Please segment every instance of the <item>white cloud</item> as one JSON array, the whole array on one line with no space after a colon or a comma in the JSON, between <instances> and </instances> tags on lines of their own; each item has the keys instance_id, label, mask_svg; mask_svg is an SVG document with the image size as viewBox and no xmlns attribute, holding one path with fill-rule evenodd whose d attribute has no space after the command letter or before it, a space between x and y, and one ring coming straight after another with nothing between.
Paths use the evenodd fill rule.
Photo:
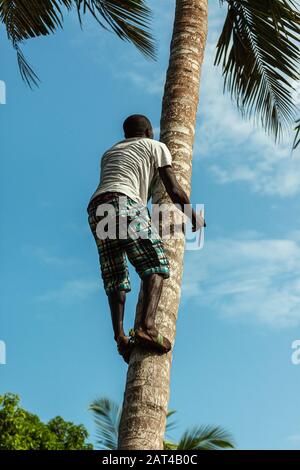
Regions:
<instances>
[{"instance_id":1,"label":"white cloud","mask_svg":"<svg viewBox=\"0 0 300 470\"><path fill-rule=\"evenodd\" d=\"M95 281L89 280L75 280L67 281L60 287L58 289L49 291L41 295L36 297L36 302L57 302L63 304L71 304L74 302L82 301L86 299L99 290L100 283Z\"/></svg>"},{"instance_id":2,"label":"white cloud","mask_svg":"<svg viewBox=\"0 0 300 470\"><path fill-rule=\"evenodd\" d=\"M198 112L199 120L194 150L195 160L205 158L209 169L219 184L242 182L248 184L249 189L255 192L283 197L293 196L300 192L300 159L297 153L291 154L291 144L292 138L288 141L277 146L273 143L272 138L265 135L262 130L255 128L249 121L242 119L227 94L222 95L222 79L220 74L213 65L215 50L216 37L210 39L207 48L202 78L200 104Z\"/></svg>"},{"instance_id":3,"label":"white cloud","mask_svg":"<svg viewBox=\"0 0 300 470\"><path fill-rule=\"evenodd\" d=\"M39 262L45 265L62 268L68 268L72 267L81 263L81 259L74 258L62 256L57 256L59 255L53 253L53 250L43 247L39 247L28 245L22 246L22 251L25 255L35 259Z\"/></svg>"},{"instance_id":4,"label":"white cloud","mask_svg":"<svg viewBox=\"0 0 300 470\"><path fill-rule=\"evenodd\" d=\"M295 434L297 435L292 435L287 437L286 440L290 442L290 443L300 447L300 434Z\"/></svg>"},{"instance_id":5,"label":"white cloud","mask_svg":"<svg viewBox=\"0 0 300 470\"><path fill-rule=\"evenodd\" d=\"M266 325L278 328L283 327L295 326L300 324L300 243L299 236L294 239L264 239L258 234L241 234L233 239L223 238L212 241L207 241L203 250L199 252L200 262L195 264L195 258L187 255L183 288L183 302L192 299L198 304L207 305L226 317L236 317L240 319L255 320Z\"/></svg>"},{"instance_id":6,"label":"white cloud","mask_svg":"<svg viewBox=\"0 0 300 470\"><path fill-rule=\"evenodd\" d=\"M150 69L150 76L145 66L145 73L141 75L141 71L138 72L133 70L124 70L124 74L122 76L122 80L125 78L130 80L136 85L141 88L147 93L151 95L161 95L163 91L164 81L165 77L165 73L158 73ZM115 71L114 70L113 74L115 78L120 78L120 74Z\"/></svg>"},{"instance_id":7,"label":"white cloud","mask_svg":"<svg viewBox=\"0 0 300 470\"><path fill-rule=\"evenodd\" d=\"M194 153L195 162L205 158L207 167L218 184L241 183L248 185L249 190L257 193L282 197L294 196L300 192L300 159L297 153L291 154L292 137L285 142L277 146L273 142L271 137L267 137L264 132L256 128L248 121L243 119L237 111L228 94L223 95L223 82L220 70L213 65L216 44L224 19L226 8L220 8L218 2L210 3L209 34L201 82L201 90ZM116 63L112 62L112 74L115 79L128 80L145 92L158 98L162 96L167 64L171 31L172 27L174 3L153 2L155 25L154 33L159 39L160 49L158 62L148 62L135 53L133 49ZM118 72L122 67L122 75Z\"/></svg>"}]
</instances>

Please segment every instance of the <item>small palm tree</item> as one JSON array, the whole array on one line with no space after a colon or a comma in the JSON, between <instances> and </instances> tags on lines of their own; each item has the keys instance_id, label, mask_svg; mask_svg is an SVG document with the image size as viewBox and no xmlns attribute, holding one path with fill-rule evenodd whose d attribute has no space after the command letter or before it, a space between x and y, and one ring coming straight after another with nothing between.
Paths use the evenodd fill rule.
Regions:
<instances>
[{"instance_id":1,"label":"small palm tree","mask_svg":"<svg viewBox=\"0 0 300 470\"><path fill-rule=\"evenodd\" d=\"M229 433L220 427L205 426L199 426L185 432L177 444L165 439L164 444L164 450L210 450L233 449L234 445L232 437ZM89 408L93 412L96 425L96 433L99 450L117 450L118 446L118 432L121 414L121 407L113 401L107 398L101 398L94 401ZM175 427L175 422L169 419L177 412L173 410L168 412L167 416L166 435Z\"/></svg>"},{"instance_id":2,"label":"small palm tree","mask_svg":"<svg viewBox=\"0 0 300 470\"><path fill-rule=\"evenodd\" d=\"M171 442L165 441L164 444L164 450L212 450L233 449L234 445L233 440L230 434L225 430L220 427L216 426L205 426L195 427L190 430L185 431L180 440L177 444Z\"/></svg>"},{"instance_id":3,"label":"small palm tree","mask_svg":"<svg viewBox=\"0 0 300 470\"><path fill-rule=\"evenodd\" d=\"M145 4L144 0L102 0L25 0L16 0L12 1L0 0L0 20L6 28L7 35L16 51L18 62L22 77L29 86L38 84L39 78L26 60L19 46L24 40L40 36L47 36L63 25L64 10L69 11L76 7L80 24L82 25L82 18L85 13L90 13L103 29L110 30L107 26L122 39L132 42L146 56L155 58L155 47L149 29L150 10Z\"/></svg>"},{"instance_id":4,"label":"small palm tree","mask_svg":"<svg viewBox=\"0 0 300 470\"><path fill-rule=\"evenodd\" d=\"M118 446L118 432L121 412L121 408L118 404L111 400L106 398L96 399L90 406L89 409L93 412L96 426L96 432L97 442L100 450L116 450Z\"/></svg>"}]
</instances>

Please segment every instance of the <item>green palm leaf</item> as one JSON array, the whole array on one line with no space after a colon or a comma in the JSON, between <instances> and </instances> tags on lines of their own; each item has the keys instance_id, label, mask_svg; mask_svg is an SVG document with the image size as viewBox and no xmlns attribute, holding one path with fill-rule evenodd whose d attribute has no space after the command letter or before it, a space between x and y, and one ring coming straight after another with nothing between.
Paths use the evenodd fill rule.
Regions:
<instances>
[{"instance_id":1,"label":"green palm leaf","mask_svg":"<svg viewBox=\"0 0 300 470\"><path fill-rule=\"evenodd\" d=\"M166 435L167 435L177 426L176 421L170 420L170 419L176 412L176 410L170 410L167 412L166 421Z\"/></svg>"},{"instance_id":2,"label":"green palm leaf","mask_svg":"<svg viewBox=\"0 0 300 470\"><path fill-rule=\"evenodd\" d=\"M295 129L296 133L294 140L293 147L293 149L296 149L300 143L300 120L299 118L296 122L296 124L297 124Z\"/></svg>"},{"instance_id":3,"label":"green palm leaf","mask_svg":"<svg viewBox=\"0 0 300 470\"><path fill-rule=\"evenodd\" d=\"M280 138L284 129L290 129L295 113L295 103L293 82L299 79L299 67L300 55L299 50L300 28L300 17L298 5L293 0L221 0L222 3L228 2L228 12L222 32L217 45L215 64L222 66L224 81L224 89L228 90L236 101L239 109L245 117L254 117L255 121L259 121L268 134L273 134L276 140Z\"/></svg>"},{"instance_id":4,"label":"green palm leaf","mask_svg":"<svg viewBox=\"0 0 300 470\"><path fill-rule=\"evenodd\" d=\"M149 25L152 14L150 9L146 5L144 0L75 0L80 21L83 13L89 11L92 15L103 28L107 29L101 20L104 19L115 33L122 39L130 41L146 56L154 59L156 55L156 49L151 35L149 31Z\"/></svg>"},{"instance_id":5,"label":"green palm leaf","mask_svg":"<svg viewBox=\"0 0 300 470\"><path fill-rule=\"evenodd\" d=\"M42 35L47 35L54 32L57 27L62 25L63 16L61 7L63 6L70 10L72 4L72 0L59 0L55 1L45 0L0 0L0 18L6 27L8 36L13 42L20 42L20 41Z\"/></svg>"},{"instance_id":6,"label":"green palm leaf","mask_svg":"<svg viewBox=\"0 0 300 470\"><path fill-rule=\"evenodd\" d=\"M176 449L181 450L209 450L228 449L234 449L234 444L231 436L228 432L223 429L219 427L205 426L196 427L191 430L184 433L177 446Z\"/></svg>"},{"instance_id":7,"label":"green palm leaf","mask_svg":"<svg viewBox=\"0 0 300 470\"><path fill-rule=\"evenodd\" d=\"M156 52L155 44L149 31L149 26L151 15L150 9L145 4L144 0L21 0L0 0L0 19L6 28L7 34L17 52L18 62L22 77L29 86L37 85L39 80L37 76L25 58L19 46L24 40L53 33L58 27L62 27L63 21L63 8L69 10L76 6L81 25L83 15L89 11L103 28L108 29L105 23L109 26L111 31L115 32L121 39L131 41L146 57L155 58ZM99 19L103 19L104 23Z\"/></svg>"},{"instance_id":8,"label":"green palm leaf","mask_svg":"<svg viewBox=\"0 0 300 470\"><path fill-rule=\"evenodd\" d=\"M177 444L173 443L174 442L164 440L163 446L164 450L177 450Z\"/></svg>"},{"instance_id":9,"label":"green palm leaf","mask_svg":"<svg viewBox=\"0 0 300 470\"><path fill-rule=\"evenodd\" d=\"M101 398L96 400L90 405L89 409L93 412L96 426L97 442L99 445L101 450L116 450L118 445L118 432L121 414L121 407L111 400L106 398ZM170 418L176 413L175 409L167 412L166 432L169 433L176 425L174 421L170 421ZM170 447L164 447L170 449L176 448L176 444L169 442L165 444Z\"/></svg>"},{"instance_id":10,"label":"green palm leaf","mask_svg":"<svg viewBox=\"0 0 300 470\"><path fill-rule=\"evenodd\" d=\"M191 430L184 433L179 443L177 444L164 439L164 450L206 450L233 449L234 445L232 437L227 431L219 427L205 426L196 427ZM116 450L118 447L118 433L122 409L118 404L111 400L106 398L101 398L94 401L88 408L93 411L96 427L97 442L100 450ZM169 432L176 424L169 419L177 412L172 410L167 413L167 421L166 432Z\"/></svg>"},{"instance_id":11,"label":"green palm leaf","mask_svg":"<svg viewBox=\"0 0 300 470\"><path fill-rule=\"evenodd\" d=\"M93 411L96 427L97 442L99 445L101 450L116 450L118 446L118 432L121 413L121 409L116 403L109 399L105 398L100 398L102 399L97 399L90 405L89 409Z\"/></svg>"},{"instance_id":12,"label":"green palm leaf","mask_svg":"<svg viewBox=\"0 0 300 470\"><path fill-rule=\"evenodd\" d=\"M47 35L54 32L57 27L61 27L63 18L61 9L62 5L70 9L72 4L72 0L59 0L55 1L45 0L0 0L0 19L5 25L8 37L16 50L18 62L22 78L26 81L29 86L37 85L39 80L36 74L26 60L20 48L20 44L27 39L43 35Z\"/></svg>"}]
</instances>

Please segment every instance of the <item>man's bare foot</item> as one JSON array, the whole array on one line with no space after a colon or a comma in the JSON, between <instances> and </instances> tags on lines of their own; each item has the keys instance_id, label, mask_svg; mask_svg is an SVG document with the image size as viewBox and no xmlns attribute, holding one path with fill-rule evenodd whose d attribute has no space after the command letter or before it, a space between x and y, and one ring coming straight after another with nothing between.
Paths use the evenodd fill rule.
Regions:
<instances>
[{"instance_id":1,"label":"man's bare foot","mask_svg":"<svg viewBox=\"0 0 300 470\"><path fill-rule=\"evenodd\" d=\"M172 347L170 341L160 333L158 331L155 327L147 328L145 326L141 326L135 330L135 338L137 343L143 347L147 349L163 353L168 353Z\"/></svg>"},{"instance_id":2,"label":"man's bare foot","mask_svg":"<svg viewBox=\"0 0 300 470\"><path fill-rule=\"evenodd\" d=\"M128 365L133 345L131 341L130 342L130 337L128 337L124 335L120 336L116 339L118 352L123 358L124 360Z\"/></svg>"}]
</instances>

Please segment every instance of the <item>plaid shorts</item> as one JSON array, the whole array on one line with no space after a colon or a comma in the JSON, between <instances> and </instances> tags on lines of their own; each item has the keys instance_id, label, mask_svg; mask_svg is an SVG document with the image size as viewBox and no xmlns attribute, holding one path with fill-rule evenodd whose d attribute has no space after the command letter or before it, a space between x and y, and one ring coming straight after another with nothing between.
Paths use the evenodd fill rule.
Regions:
<instances>
[{"instance_id":1,"label":"plaid shorts","mask_svg":"<svg viewBox=\"0 0 300 470\"><path fill-rule=\"evenodd\" d=\"M127 196L116 196L104 202L96 198L88 206L88 221L96 243L98 251L102 277L106 294L118 290L131 291L126 255L141 279L148 275L156 273L166 278L170 277L169 263L164 250L163 242L152 222L148 208L139 204ZM102 236L106 231L106 239Z\"/></svg>"}]
</instances>

